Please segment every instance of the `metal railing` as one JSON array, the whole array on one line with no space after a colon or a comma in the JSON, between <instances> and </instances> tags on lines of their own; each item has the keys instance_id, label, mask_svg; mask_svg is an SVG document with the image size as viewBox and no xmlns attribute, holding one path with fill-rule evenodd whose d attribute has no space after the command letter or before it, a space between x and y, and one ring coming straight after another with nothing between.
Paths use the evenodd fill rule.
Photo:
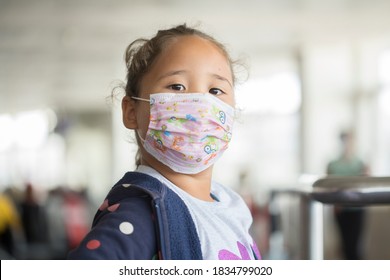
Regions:
<instances>
[{"instance_id":1,"label":"metal railing","mask_svg":"<svg viewBox=\"0 0 390 280\"><path fill-rule=\"evenodd\" d=\"M299 240L301 249L299 253L301 259L324 259L324 235L323 237L324 228L323 209L324 205L332 205L356 207L364 207L380 205L390 205L390 177L354 176L328 176L317 180L313 183L311 188L303 190L295 189L287 189L274 191L272 198L284 196L290 198L299 198L300 223L299 227L300 233Z\"/></svg>"}]
</instances>

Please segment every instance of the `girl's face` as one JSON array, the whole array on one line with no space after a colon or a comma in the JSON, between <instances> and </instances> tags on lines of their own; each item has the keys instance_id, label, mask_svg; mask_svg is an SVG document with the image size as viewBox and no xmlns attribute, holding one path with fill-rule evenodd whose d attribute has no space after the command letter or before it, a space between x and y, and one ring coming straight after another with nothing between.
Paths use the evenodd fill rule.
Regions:
<instances>
[{"instance_id":1,"label":"girl's face","mask_svg":"<svg viewBox=\"0 0 390 280\"><path fill-rule=\"evenodd\" d=\"M198 36L181 36L169 44L156 60L148 73L142 78L139 97L149 99L150 94L155 93L202 93L214 95L233 107L235 102L234 98L233 77L229 63L227 59L219 48L211 42ZM149 104L145 102L138 102L137 119L139 132L144 138L149 124Z\"/></svg>"},{"instance_id":2,"label":"girl's face","mask_svg":"<svg viewBox=\"0 0 390 280\"><path fill-rule=\"evenodd\" d=\"M140 85L140 91L137 97L149 99L151 94L156 93L198 93L211 94L215 96L233 107L235 106L233 83L233 77L230 65L228 60L221 50L213 43L198 36L183 36L174 39L169 43L161 54L156 58L149 71L142 79ZM135 102L126 97L122 103L124 115L124 122L126 127L132 129L136 129L138 133L144 140L148 129L150 113L150 104L147 102ZM149 165L160 171L166 167L151 155L145 151L142 145L140 145L141 153L141 164Z\"/></svg>"}]
</instances>

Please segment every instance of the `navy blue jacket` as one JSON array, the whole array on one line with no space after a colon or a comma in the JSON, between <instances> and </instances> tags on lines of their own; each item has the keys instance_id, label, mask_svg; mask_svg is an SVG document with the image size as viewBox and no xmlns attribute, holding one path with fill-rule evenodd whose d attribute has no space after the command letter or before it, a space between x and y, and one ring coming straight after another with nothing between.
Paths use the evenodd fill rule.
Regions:
<instances>
[{"instance_id":1,"label":"navy blue jacket","mask_svg":"<svg viewBox=\"0 0 390 280\"><path fill-rule=\"evenodd\" d=\"M179 196L158 180L149 175L137 172L128 172L111 190L108 194L105 201L95 215L91 230L78 247L69 253L68 259L136 259L140 260L155 259L173 260L184 259L202 259L200 243L195 226L187 207Z\"/></svg>"}]
</instances>

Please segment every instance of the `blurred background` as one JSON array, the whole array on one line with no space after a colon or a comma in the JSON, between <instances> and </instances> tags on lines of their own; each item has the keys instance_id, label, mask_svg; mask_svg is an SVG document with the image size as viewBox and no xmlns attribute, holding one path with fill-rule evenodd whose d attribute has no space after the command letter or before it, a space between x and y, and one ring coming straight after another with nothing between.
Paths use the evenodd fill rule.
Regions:
<instances>
[{"instance_id":1,"label":"blurred background","mask_svg":"<svg viewBox=\"0 0 390 280\"><path fill-rule=\"evenodd\" d=\"M390 176L390 2L386 0L249 0L245 1L221 0L208 1L150 0L81 1L67 0L0 0L0 224L1 258L32 259L65 259L67 251L75 246L89 229L94 213L113 184L127 171L134 169L135 145L133 135L122 126L120 106L121 93L111 98L112 89L125 79L126 71L123 56L127 44L140 37L150 38L159 30L183 23L200 28L226 45L233 58L240 60L245 67L238 69L239 82L236 89L237 106L240 110L231 146L215 167L215 179L241 193L251 208L254 218L253 234L265 259L295 259L306 258L300 252L299 236L303 225L296 206L293 198L274 203L273 195L280 190L310 187L315 180L326 175L328 163L338 158L344 148L339 136L342 131L352 131L354 136L353 152L368 168L370 176ZM388 206L367 208L362 245L365 259L390 259ZM323 209L324 221L324 259L344 259L340 237L331 206Z\"/></svg>"}]
</instances>

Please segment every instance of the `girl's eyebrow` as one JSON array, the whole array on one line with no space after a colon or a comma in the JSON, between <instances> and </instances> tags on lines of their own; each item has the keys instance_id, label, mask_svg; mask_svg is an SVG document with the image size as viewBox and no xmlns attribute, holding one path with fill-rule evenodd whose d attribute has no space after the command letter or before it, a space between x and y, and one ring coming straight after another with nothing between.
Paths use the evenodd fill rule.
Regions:
<instances>
[{"instance_id":1,"label":"girl's eyebrow","mask_svg":"<svg viewBox=\"0 0 390 280\"><path fill-rule=\"evenodd\" d=\"M227 82L233 89L233 86L231 82L226 78L217 74L213 74L213 73L210 75L217 79L223 81Z\"/></svg>"},{"instance_id":2,"label":"girl's eyebrow","mask_svg":"<svg viewBox=\"0 0 390 280\"><path fill-rule=\"evenodd\" d=\"M165 73L162 75L157 79L158 81L163 79L167 77L178 75L188 72L189 71L183 70L172 70L174 71L170 71L166 73Z\"/></svg>"}]
</instances>

